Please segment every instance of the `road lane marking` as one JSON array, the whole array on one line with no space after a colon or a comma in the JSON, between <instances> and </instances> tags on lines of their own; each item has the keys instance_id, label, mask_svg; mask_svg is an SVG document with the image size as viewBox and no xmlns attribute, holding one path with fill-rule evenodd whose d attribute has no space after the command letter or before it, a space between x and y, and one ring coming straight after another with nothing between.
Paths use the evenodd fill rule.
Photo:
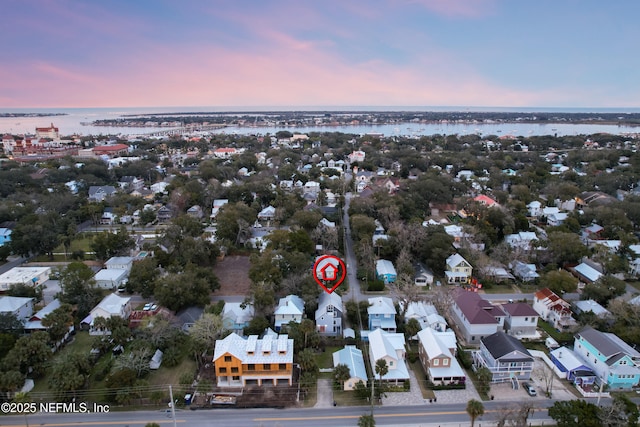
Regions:
<instances>
[{"instance_id":1,"label":"road lane marking","mask_svg":"<svg viewBox=\"0 0 640 427\"><path fill-rule=\"evenodd\" d=\"M293 421L316 420L345 419L356 419L360 418L360 415L346 415L340 416L337 415L333 416L300 417L287 417L255 418L253 422L274 421ZM466 414L466 411L450 411L446 412L423 412L411 413L389 414L374 414L376 418L405 417L419 416L436 415L455 415ZM485 412L491 412L490 410Z\"/></svg>"},{"instance_id":2,"label":"road lane marking","mask_svg":"<svg viewBox=\"0 0 640 427\"><path fill-rule=\"evenodd\" d=\"M40 427L63 427L86 426L116 425L137 425L135 424L145 425L149 423L156 423L160 425L164 423L173 422L173 420L161 419L162 420L139 421L92 421L82 422L60 423L37 423L31 422L30 425L36 425ZM24 422L23 424L9 425L1 425L4 427L25 427ZM185 420L176 420L176 423L183 423L188 422Z\"/></svg>"}]
</instances>

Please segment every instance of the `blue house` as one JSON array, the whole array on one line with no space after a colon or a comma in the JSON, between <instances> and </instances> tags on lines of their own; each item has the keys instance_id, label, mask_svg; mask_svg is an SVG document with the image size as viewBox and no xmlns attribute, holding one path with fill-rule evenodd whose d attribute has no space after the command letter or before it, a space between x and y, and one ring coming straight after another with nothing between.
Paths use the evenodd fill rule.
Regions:
<instances>
[{"instance_id":1,"label":"blue house","mask_svg":"<svg viewBox=\"0 0 640 427\"><path fill-rule=\"evenodd\" d=\"M0 228L0 246L2 246L10 242L11 240L11 236L12 230L7 228Z\"/></svg>"},{"instance_id":2,"label":"blue house","mask_svg":"<svg viewBox=\"0 0 640 427\"><path fill-rule=\"evenodd\" d=\"M640 361L640 353L634 349L614 334L601 332L587 326L575 336L574 349L575 354L596 374L598 383L605 382L610 389L617 390L629 390L640 382L640 369L638 365Z\"/></svg>"},{"instance_id":3,"label":"blue house","mask_svg":"<svg viewBox=\"0 0 640 427\"><path fill-rule=\"evenodd\" d=\"M354 346L347 345L343 349L333 353L333 360L334 368L340 364L346 365L349 369L350 374L350 378L344 382L343 390L354 390L358 382L362 382L366 387L368 378L363 357L362 351Z\"/></svg>"},{"instance_id":4,"label":"blue house","mask_svg":"<svg viewBox=\"0 0 640 427\"><path fill-rule=\"evenodd\" d=\"M368 310L368 327L370 331L374 331L376 329L382 329L388 332L396 332L397 327L395 318L396 314L396 310L392 299L387 297L368 298L369 305Z\"/></svg>"},{"instance_id":5,"label":"blue house","mask_svg":"<svg viewBox=\"0 0 640 427\"><path fill-rule=\"evenodd\" d=\"M223 327L226 330L234 332L242 336L244 328L249 326L250 321L254 318L254 309L253 305L246 305L243 309L242 303L226 302L225 303L222 315Z\"/></svg>"},{"instance_id":6,"label":"blue house","mask_svg":"<svg viewBox=\"0 0 640 427\"><path fill-rule=\"evenodd\" d=\"M397 278L397 274L392 262L388 260L377 260L376 265L376 275L379 280L383 280L385 284L394 283Z\"/></svg>"}]
</instances>

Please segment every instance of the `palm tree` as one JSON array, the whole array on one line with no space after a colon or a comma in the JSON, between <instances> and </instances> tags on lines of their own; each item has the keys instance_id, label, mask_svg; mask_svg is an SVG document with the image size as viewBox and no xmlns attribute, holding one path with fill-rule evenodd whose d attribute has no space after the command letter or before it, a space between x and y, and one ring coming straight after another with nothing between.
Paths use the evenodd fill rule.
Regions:
<instances>
[{"instance_id":1,"label":"palm tree","mask_svg":"<svg viewBox=\"0 0 640 427\"><path fill-rule=\"evenodd\" d=\"M381 385L382 383L382 377L386 375L388 372L388 367L387 363L385 359L378 359L377 361L376 359L375 370L376 374L378 374L380 382Z\"/></svg>"},{"instance_id":2,"label":"palm tree","mask_svg":"<svg viewBox=\"0 0 640 427\"><path fill-rule=\"evenodd\" d=\"M467 405L466 410L471 419L471 427L473 427L476 419L480 416L484 414L484 407L482 403L477 400L473 399L469 400Z\"/></svg>"},{"instance_id":3,"label":"palm tree","mask_svg":"<svg viewBox=\"0 0 640 427\"><path fill-rule=\"evenodd\" d=\"M341 386L344 387L344 383L350 378L351 378L351 375L349 367L345 364L338 364L334 369L333 374L334 380L340 383Z\"/></svg>"},{"instance_id":4,"label":"palm tree","mask_svg":"<svg viewBox=\"0 0 640 427\"><path fill-rule=\"evenodd\" d=\"M358 427L375 427L376 423L373 415L365 414L363 416L362 414L358 421Z\"/></svg>"}]
</instances>

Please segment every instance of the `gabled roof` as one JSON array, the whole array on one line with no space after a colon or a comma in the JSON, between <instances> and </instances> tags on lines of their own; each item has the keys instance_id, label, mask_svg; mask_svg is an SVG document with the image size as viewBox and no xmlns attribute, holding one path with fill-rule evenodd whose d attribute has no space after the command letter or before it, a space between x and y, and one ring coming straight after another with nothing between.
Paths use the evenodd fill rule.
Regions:
<instances>
[{"instance_id":1,"label":"gabled roof","mask_svg":"<svg viewBox=\"0 0 640 427\"><path fill-rule=\"evenodd\" d=\"M502 309L511 316L513 317L534 316L538 316L538 313L529 305L525 303L519 302L515 302L513 303L503 304Z\"/></svg>"},{"instance_id":2,"label":"gabled roof","mask_svg":"<svg viewBox=\"0 0 640 427\"><path fill-rule=\"evenodd\" d=\"M225 302L225 303L222 315L223 320L228 319L232 320L235 324L242 324L248 322L252 320L254 316L254 308L252 304L248 304L242 309L242 303L232 302Z\"/></svg>"},{"instance_id":3,"label":"gabled roof","mask_svg":"<svg viewBox=\"0 0 640 427\"><path fill-rule=\"evenodd\" d=\"M502 359L502 361L507 361L511 358L522 360L523 357L533 361L533 357L519 340L502 332L498 332L482 339L482 342L487 349L495 359Z\"/></svg>"},{"instance_id":4,"label":"gabled roof","mask_svg":"<svg viewBox=\"0 0 640 427\"><path fill-rule=\"evenodd\" d=\"M364 362L362 351L354 346L347 345L344 348L333 353L333 363L335 368L339 364L343 364L348 366L352 378L359 378L366 382L367 380L367 374Z\"/></svg>"},{"instance_id":5,"label":"gabled roof","mask_svg":"<svg viewBox=\"0 0 640 427\"><path fill-rule=\"evenodd\" d=\"M462 312L470 324L499 324L495 317L498 316L505 316L504 312L498 306L494 306L489 302L485 300L476 293L464 290L459 290L455 299L456 304Z\"/></svg>"},{"instance_id":6,"label":"gabled roof","mask_svg":"<svg viewBox=\"0 0 640 427\"><path fill-rule=\"evenodd\" d=\"M574 267L574 271L586 279L593 282L597 280L604 275L584 262L582 263Z\"/></svg>"},{"instance_id":7,"label":"gabled roof","mask_svg":"<svg viewBox=\"0 0 640 427\"><path fill-rule=\"evenodd\" d=\"M430 328L422 329L418 334L418 338L420 342L424 348L429 358L433 358L441 356L445 356L451 358L452 354L447 345L440 337L440 333Z\"/></svg>"},{"instance_id":8,"label":"gabled roof","mask_svg":"<svg viewBox=\"0 0 640 427\"><path fill-rule=\"evenodd\" d=\"M404 335L400 333L390 333L386 332L381 329L377 329L368 335L370 349L374 357L373 363L378 360L385 357L389 357L397 360L398 358L397 350L404 350Z\"/></svg>"},{"instance_id":9,"label":"gabled roof","mask_svg":"<svg viewBox=\"0 0 640 427\"><path fill-rule=\"evenodd\" d=\"M112 293L103 298L103 300L91 311L93 311L99 308L109 313L119 315L122 307L130 301L131 297L121 297L114 293Z\"/></svg>"},{"instance_id":10,"label":"gabled roof","mask_svg":"<svg viewBox=\"0 0 640 427\"><path fill-rule=\"evenodd\" d=\"M223 339L216 341L215 345L213 361L214 363L227 353L237 358L244 364L273 363L293 363L293 339L289 339L287 335L278 335L277 337L269 335L261 339L256 335L252 335L245 339L234 333L232 333Z\"/></svg>"},{"instance_id":11,"label":"gabled roof","mask_svg":"<svg viewBox=\"0 0 640 427\"><path fill-rule=\"evenodd\" d=\"M453 268L463 263L469 266L471 266L469 262L465 260L462 256L457 253L448 257L446 261L447 266Z\"/></svg>"},{"instance_id":12,"label":"gabled roof","mask_svg":"<svg viewBox=\"0 0 640 427\"><path fill-rule=\"evenodd\" d=\"M29 302L33 300L33 298L23 297L2 296L0 299L0 313L12 313L19 309Z\"/></svg>"},{"instance_id":13,"label":"gabled roof","mask_svg":"<svg viewBox=\"0 0 640 427\"><path fill-rule=\"evenodd\" d=\"M368 315L375 314L383 314L394 315L396 314L396 310L392 299L387 297L377 297L368 299L369 305L367 309Z\"/></svg>"},{"instance_id":14,"label":"gabled roof","mask_svg":"<svg viewBox=\"0 0 640 427\"><path fill-rule=\"evenodd\" d=\"M607 334L596 330L590 327L586 327L579 332L576 337L580 337L591 344L595 348L604 356L608 359L619 354L620 353L627 354L628 345L624 346L620 344L625 342L621 340L613 334Z\"/></svg>"},{"instance_id":15,"label":"gabled roof","mask_svg":"<svg viewBox=\"0 0 640 427\"><path fill-rule=\"evenodd\" d=\"M318 304L318 308L315 315L316 319L326 313L326 309L328 305L331 305L341 313L343 312L343 304L341 296L334 292L330 293L322 292L319 298Z\"/></svg>"},{"instance_id":16,"label":"gabled roof","mask_svg":"<svg viewBox=\"0 0 640 427\"><path fill-rule=\"evenodd\" d=\"M299 297L295 295L287 295L287 296L279 300L279 304L274 313L276 315L280 314L289 315L303 315L304 311L305 302Z\"/></svg>"}]
</instances>

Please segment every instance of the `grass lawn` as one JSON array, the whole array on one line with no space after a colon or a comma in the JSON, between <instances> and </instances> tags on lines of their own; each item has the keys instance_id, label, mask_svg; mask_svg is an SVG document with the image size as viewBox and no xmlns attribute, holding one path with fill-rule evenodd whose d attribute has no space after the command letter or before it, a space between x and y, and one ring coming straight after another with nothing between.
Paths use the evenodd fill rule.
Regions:
<instances>
[{"instance_id":1,"label":"grass lawn","mask_svg":"<svg viewBox=\"0 0 640 427\"><path fill-rule=\"evenodd\" d=\"M147 378L150 385L167 385L171 384L175 385L180 384L181 377L186 374L192 374L195 378L196 366L196 362L186 356L185 356L180 364L174 367L169 368L162 365L158 370L152 371Z\"/></svg>"},{"instance_id":2,"label":"grass lawn","mask_svg":"<svg viewBox=\"0 0 640 427\"><path fill-rule=\"evenodd\" d=\"M333 368L333 353L341 349L340 347L329 346L325 348L324 352L318 353L316 356L316 361L320 369Z\"/></svg>"},{"instance_id":3,"label":"grass lawn","mask_svg":"<svg viewBox=\"0 0 640 427\"><path fill-rule=\"evenodd\" d=\"M515 290L515 286L514 286L510 284L494 284L489 287L483 287L482 289L485 293L492 294L498 294L513 293Z\"/></svg>"},{"instance_id":4,"label":"grass lawn","mask_svg":"<svg viewBox=\"0 0 640 427\"><path fill-rule=\"evenodd\" d=\"M354 391L345 391L341 389L337 390L334 389L333 393L334 399L338 406L362 406L369 405L368 399L361 399L357 397Z\"/></svg>"}]
</instances>

